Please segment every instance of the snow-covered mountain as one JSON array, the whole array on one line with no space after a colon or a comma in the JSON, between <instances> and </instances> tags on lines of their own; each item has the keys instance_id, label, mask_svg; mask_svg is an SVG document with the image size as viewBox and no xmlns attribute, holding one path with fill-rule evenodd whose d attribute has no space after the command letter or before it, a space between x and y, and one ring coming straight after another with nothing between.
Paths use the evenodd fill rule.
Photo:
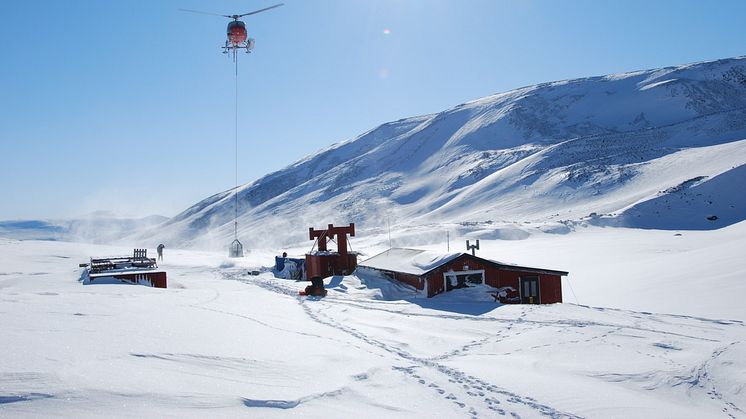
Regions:
<instances>
[{"instance_id":1,"label":"snow-covered mountain","mask_svg":"<svg viewBox=\"0 0 746 419\"><path fill-rule=\"evenodd\" d=\"M715 229L746 219L746 56L665 68L547 83L525 87L462 104L441 113L398 120L380 126L352 140L339 143L238 189L240 238L251 248L279 236L287 242L303 240L308 227L355 222L359 230L380 231L389 223L396 228L450 223L482 230L508 224L557 232L579 221L631 227L677 229ZM224 246L233 233L234 195L232 189L205 199L158 227L157 239L180 245L207 246L214 242Z\"/></svg>"}]
</instances>

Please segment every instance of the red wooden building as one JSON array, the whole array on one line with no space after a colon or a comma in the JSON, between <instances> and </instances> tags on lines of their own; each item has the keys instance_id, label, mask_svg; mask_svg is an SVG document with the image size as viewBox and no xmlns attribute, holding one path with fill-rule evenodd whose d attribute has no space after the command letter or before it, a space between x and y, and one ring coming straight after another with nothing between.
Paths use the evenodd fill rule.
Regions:
<instances>
[{"instance_id":1,"label":"red wooden building","mask_svg":"<svg viewBox=\"0 0 746 419\"><path fill-rule=\"evenodd\" d=\"M546 304L562 302L561 276L568 276L568 272L548 269L520 266L482 258L466 253L439 253L415 249L393 248L358 264L358 269L371 269L398 281L408 284L423 292L429 297L458 288L479 284L484 284L503 291L499 301L505 303Z\"/></svg>"}]
</instances>

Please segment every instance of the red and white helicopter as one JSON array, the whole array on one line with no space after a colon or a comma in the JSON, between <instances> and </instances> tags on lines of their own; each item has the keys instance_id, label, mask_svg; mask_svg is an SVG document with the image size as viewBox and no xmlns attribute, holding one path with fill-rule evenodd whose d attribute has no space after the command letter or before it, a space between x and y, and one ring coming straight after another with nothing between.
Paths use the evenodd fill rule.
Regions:
<instances>
[{"instance_id":1,"label":"red and white helicopter","mask_svg":"<svg viewBox=\"0 0 746 419\"><path fill-rule=\"evenodd\" d=\"M255 41L253 38L248 38L245 22L238 19L247 16L252 15L285 5L284 2L265 8L242 14L227 15L188 9L179 9L179 10L188 12L226 17L234 20L227 25L227 39L223 47L223 53L227 55L229 51L233 51L233 57L235 62L237 49L244 49L247 54L253 49Z\"/></svg>"}]
</instances>

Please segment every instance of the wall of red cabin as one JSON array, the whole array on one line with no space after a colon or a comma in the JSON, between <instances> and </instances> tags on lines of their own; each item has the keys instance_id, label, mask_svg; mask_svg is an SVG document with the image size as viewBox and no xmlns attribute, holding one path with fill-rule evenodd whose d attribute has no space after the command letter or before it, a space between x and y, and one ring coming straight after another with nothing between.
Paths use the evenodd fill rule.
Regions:
<instances>
[{"instance_id":1,"label":"wall of red cabin","mask_svg":"<svg viewBox=\"0 0 746 419\"><path fill-rule=\"evenodd\" d=\"M527 271L523 271L499 269L490 264L484 263L476 259L469 258L468 255L463 255L431 272L426 276L428 296L429 297L445 292L443 274L451 270L455 272L467 270L485 270L485 284L496 288L511 287L517 291L519 290L519 278L524 277L539 277L540 298L541 304L548 304L562 302L561 276ZM403 275L396 272L396 279L414 286L411 282L400 279Z\"/></svg>"},{"instance_id":2,"label":"wall of red cabin","mask_svg":"<svg viewBox=\"0 0 746 419\"><path fill-rule=\"evenodd\" d=\"M540 285L542 292L541 299L542 297L541 303L544 304L560 303L563 301L562 296L561 276L557 275L540 274Z\"/></svg>"},{"instance_id":3,"label":"wall of red cabin","mask_svg":"<svg viewBox=\"0 0 746 419\"><path fill-rule=\"evenodd\" d=\"M357 253L350 253L343 255L333 253L331 254L307 254L305 258L306 260L306 276L308 280L316 276L323 278L335 275L344 275L352 273L357 266Z\"/></svg>"},{"instance_id":4,"label":"wall of red cabin","mask_svg":"<svg viewBox=\"0 0 746 419\"><path fill-rule=\"evenodd\" d=\"M148 278L152 281L153 287L160 288L167 288L167 276L166 272L158 272L154 273L148 274Z\"/></svg>"},{"instance_id":5,"label":"wall of red cabin","mask_svg":"<svg viewBox=\"0 0 746 419\"><path fill-rule=\"evenodd\" d=\"M144 278L150 281L153 287L158 288L167 288L167 272L161 272L139 273L133 272L135 273L121 274L116 274L112 275L114 278L122 280L133 283L137 282L138 278ZM91 280L92 283L95 280Z\"/></svg>"},{"instance_id":6,"label":"wall of red cabin","mask_svg":"<svg viewBox=\"0 0 746 419\"><path fill-rule=\"evenodd\" d=\"M412 286L418 290L423 290L425 282L419 276L410 274L402 273L393 273L394 279Z\"/></svg>"},{"instance_id":7,"label":"wall of red cabin","mask_svg":"<svg viewBox=\"0 0 746 419\"><path fill-rule=\"evenodd\" d=\"M468 258L468 255L463 255L429 273L427 276L428 290L428 298L446 291L444 287L444 274L449 271L480 270L485 270L485 278L489 275L487 271L488 266L475 259Z\"/></svg>"}]
</instances>

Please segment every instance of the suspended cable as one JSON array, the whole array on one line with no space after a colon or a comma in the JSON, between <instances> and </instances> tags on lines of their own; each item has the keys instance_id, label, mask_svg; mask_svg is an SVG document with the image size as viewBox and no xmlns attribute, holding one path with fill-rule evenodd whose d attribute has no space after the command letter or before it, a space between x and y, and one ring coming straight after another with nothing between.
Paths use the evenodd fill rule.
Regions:
<instances>
[{"instance_id":1,"label":"suspended cable","mask_svg":"<svg viewBox=\"0 0 746 419\"><path fill-rule=\"evenodd\" d=\"M234 239L237 240L238 210L238 61L234 55L235 69L235 124L234 128L235 140L235 186L234 193L235 197L234 210L235 211L234 218Z\"/></svg>"},{"instance_id":2,"label":"suspended cable","mask_svg":"<svg viewBox=\"0 0 746 419\"><path fill-rule=\"evenodd\" d=\"M235 56L235 48L234 51L235 75L235 97L234 142L235 183L234 192L234 239L230 246L229 257L243 257L243 246L238 239L238 209L239 205L238 194L239 187L238 178L238 119L239 115L238 110L238 91L238 61Z\"/></svg>"},{"instance_id":3,"label":"suspended cable","mask_svg":"<svg viewBox=\"0 0 746 419\"><path fill-rule=\"evenodd\" d=\"M572 293L574 298L575 298L576 304L580 305L580 304L579 300L578 300L573 288L571 284L568 277L566 280L566 281Z\"/></svg>"}]
</instances>

